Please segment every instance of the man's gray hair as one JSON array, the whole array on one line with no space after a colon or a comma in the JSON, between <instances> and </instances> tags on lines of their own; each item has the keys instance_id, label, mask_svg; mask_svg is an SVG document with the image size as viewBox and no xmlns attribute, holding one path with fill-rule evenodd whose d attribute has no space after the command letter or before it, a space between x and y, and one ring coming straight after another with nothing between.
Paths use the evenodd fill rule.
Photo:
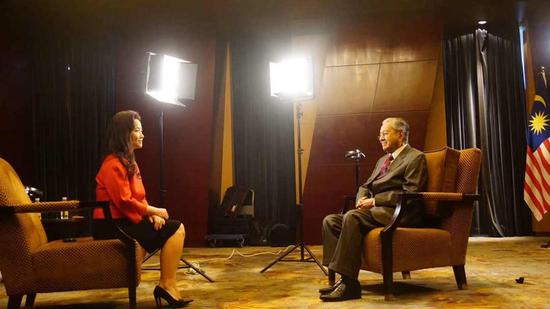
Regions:
<instances>
[{"instance_id":1,"label":"man's gray hair","mask_svg":"<svg viewBox=\"0 0 550 309\"><path fill-rule=\"evenodd\" d=\"M408 144L409 135L410 129L410 127L408 123L405 119L396 117L391 117L384 120L383 120L382 124L389 124L392 128L393 129L397 131L403 132L404 136L404 142Z\"/></svg>"}]
</instances>

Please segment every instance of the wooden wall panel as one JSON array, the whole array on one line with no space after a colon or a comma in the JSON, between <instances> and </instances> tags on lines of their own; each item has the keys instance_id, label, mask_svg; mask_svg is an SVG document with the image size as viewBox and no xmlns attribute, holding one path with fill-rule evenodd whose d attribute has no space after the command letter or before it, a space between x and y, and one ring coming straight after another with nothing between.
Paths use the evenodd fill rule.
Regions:
<instances>
[{"instance_id":1,"label":"wooden wall panel","mask_svg":"<svg viewBox=\"0 0 550 309\"><path fill-rule=\"evenodd\" d=\"M383 52L389 47L387 37L391 36L391 24L385 19L378 19L340 26L337 36L333 36L329 52L326 59L326 66L360 65L361 64L376 64L381 62Z\"/></svg>"},{"instance_id":2,"label":"wooden wall panel","mask_svg":"<svg viewBox=\"0 0 550 309\"><path fill-rule=\"evenodd\" d=\"M322 84L319 97L317 101L319 102L318 113L320 115L345 114L364 113L371 111L374 98L378 73L379 69L379 65L358 65L356 66L349 66L329 67L325 68Z\"/></svg>"},{"instance_id":3,"label":"wooden wall panel","mask_svg":"<svg viewBox=\"0 0 550 309\"><path fill-rule=\"evenodd\" d=\"M342 164L326 165L320 165L310 164L308 171L308 182L315 178L315 186L308 185L304 199L304 224L305 228L304 235L306 242L320 244L320 240L322 221L325 216L332 213L338 213L341 209L343 205L345 195L354 195L356 191L355 184L355 168L353 162L347 162L342 159ZM361 173L364 178L366 173Z\"/></svg>"},{"instance_id":4,"label":"wooden wall panel","mask_svg":"<svg viewBox=\"0 0 550 309\"><path fill-rule=\"evenodd\" d=\"M391 26L391 35L388 36L389 42L386 49L383 53L381 60L382 63L391 62L416 61L423 60L438 59L441 52L440 33L439 22L430 14L421 14L419 15L410 15L403 18L393 15L394 20Z\"/></svg>"},{"instance_id":5,"label":"wooden wall panel","mask_svg":"<svg viewBox=\"0 0 550 309\"><path fill-rule=\"evenodd\" d=\"M405 15L381 14L367 16L368 21L362 21L340 26L336 35L331 41L330 51L327 57L326 66L335 66L369 64L437 59L441 51L441 45L439 39L441 34L440 21L430 12L420 14Z\"/></svg>"},{"instance_id":6,"label":"wooden wall panel","mask_svg":"<svg viewBox=\"0 0 550 309\"><path fill-rule=\"evenodd\" d=\"M347 151L358 148L362 150L367 156L378 155L379 151L373 147L378 143L376 136L380 126L378 122L373 122L370 115L366 113L358 115L347 115L325 116L317 118L314 132L315 136L321 136L324 138L314 138L312 145L312 152L309 159L310 164L340 164L344 163L344 155ZM377 132L373 134L365 134L365 132Z\"/></svg>"},{"instance_id":7,"label":"wooden wall panel","mask_svg":"<svg viewBox=\"0 0 550 309\"><path fill-rule=\"evenodd\" d=\"M446 134L446 119L445 108L444 89L443 66L441 59L438 64L436 83L434 86L434 93L430 110L429 117L427 122L426 137L424 145L426 150L434 150L443 148L447 145Z\"/></svg>"},{"instance_id":8,"label":"wooden wall panel","mask_svg":"<svg viewBox=\"0 0 550 309\"><path fill-rule=\"evenodd\" d=\"M430 61L406 62L400 62L381 64L378 86L376 90L376 95L373 106L373 112L387 112L407 110L427 110L431 105L437 67L437 61L432 60Z\"/></svg>"}]
</instances>

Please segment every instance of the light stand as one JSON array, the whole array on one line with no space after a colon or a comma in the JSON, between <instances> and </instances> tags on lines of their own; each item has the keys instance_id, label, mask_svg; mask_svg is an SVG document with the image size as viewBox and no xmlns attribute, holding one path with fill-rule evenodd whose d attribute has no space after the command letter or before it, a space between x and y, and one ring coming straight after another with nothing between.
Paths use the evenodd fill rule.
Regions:
<instances>
[{"instance_id":1,"label":"light stand","mask_svg":"<svg viewBox=\"0 0 550 309\"><path fill-rule=\"evenodd\" d=\"M187 61L168 56L164 56L163 69L169 72L151 72L151 63L160 61L160 57L153 59L156 54L148 51L148 60L146 82L146 93L157 100L160 105L159 123L160 143L160 151L159 194L159 204L160 208L165 208L166 193L167 193L164 180L164 104L171 104L185 107L186 105L181 103L182 99L194 99L197 65L191 64ZM215 282L204 271L196 267L180 256L180 259L185 265L178 266L178 269L186 268L190 268L204 277L210 282ZM174 63L188 63L188 69L183 72L174 71ZM178 83L170 80L171 79L181 82L186 82L185 90L169 89ZM142 264L143 264L158 252L161 249L158 249L144 257ZM156 267L142 267L143 270L160 270ZM185 79L183 81L179 80L181 76ZM167 83L167 85L162 84L162 82Z\"/></svg>"},{"instance_id":2,"label":"light stand","mask_svg":"<svg viewBox=\"0 0 550 309\"><path fill-rule=\"evenodd\" d=\"M159 195L159 205L161 208L165 208L165 198L167 191L165 187L164 180L164 131L163 127L164 119L164 111L163 104L161 104L159 119L160 141L160 164Z\"/></svg>"},{"instance_id":3,"label":"light stand","mask_svg":"<svg viewBox=\"0 0 550 309\"><path fill-rule=\"evenodd\" d=\"M297 206L298 215L299 235L298 241L291 247L260 271L261 274L278 262L315 262L323 272L326 275L328 275L327 271L313 253L304 242L303 238L304 234L303 223L303 198L302 169L302 158L303 150L301 146L301 121L303 116L301 103L296 104L297 112L298 148L297 147L298 161L298 173L299 185L298 198L299 202ZM285 260L284 258L298 248L300 249L300 260ZM310 257L306 259L304 255L306 250Z\"/></svg>"}]
</instances>

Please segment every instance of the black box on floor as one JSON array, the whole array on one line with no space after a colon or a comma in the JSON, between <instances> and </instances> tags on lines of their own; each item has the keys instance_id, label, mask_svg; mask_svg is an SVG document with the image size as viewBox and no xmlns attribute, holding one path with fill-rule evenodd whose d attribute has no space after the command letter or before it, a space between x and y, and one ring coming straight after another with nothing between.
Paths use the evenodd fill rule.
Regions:
<instances>
[{"instance_id":1,"label":"black box on floor","mask_svg":"<svg viewBox=\"0 0 550 309\"><path fill-rule=\"evenodd\" d=\"M253 217L237 216L235 217L221 217L213 218L212 223L212 227L211 234L248 234L250 229L250 222Z\"/></svg>"},{"instance_id":2,"label":"black box on floor","mask_svg":"<svg viewBox=\"0 0 550 309\"><path fill-rule=\"evenodd\" d=\"M252 189L238 186L232 186L227 189L225 193L221 204L212 211L209 217L209 235L205 238L211 247L216 245L218 241L210 241L219 239L212 235L226 235L218 240L224 240L231 239L231 234L234 238L239 240L238 243L242 246L251 229L251 223L254 216L254 192Z\"/></svg>"}]
</instances>

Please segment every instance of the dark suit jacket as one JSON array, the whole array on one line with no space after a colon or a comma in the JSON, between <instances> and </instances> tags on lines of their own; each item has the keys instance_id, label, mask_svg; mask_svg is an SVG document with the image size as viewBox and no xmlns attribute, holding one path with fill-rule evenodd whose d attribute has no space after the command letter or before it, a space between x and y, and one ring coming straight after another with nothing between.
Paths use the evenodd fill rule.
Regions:
<instances>
[{"instance_id":1,"label":"dark suit jacket","mask_svg":"<svg viewBox=\"0 0 550 309\"><path fill-rule=\"evenodd\" d=\"M405 192L416 192L423 191L427 182L427 173L426 160L424 154L420 151L407 145L398 156L393 161L385 175L381 177L378 176L383 163L387 156L384 156L379 159L373 172L366 182L359 189L356 197L356 201L363 197L375 198L375 207L371 208L370 210L375 220L384 225L388 224L392 219L396 204L398 200L398 193ZM422 204L419 202L409 204L410 209L403 218L401 222L406 225L417 225L421 223L422 219Z\"/></svg>"}]
</instances>

